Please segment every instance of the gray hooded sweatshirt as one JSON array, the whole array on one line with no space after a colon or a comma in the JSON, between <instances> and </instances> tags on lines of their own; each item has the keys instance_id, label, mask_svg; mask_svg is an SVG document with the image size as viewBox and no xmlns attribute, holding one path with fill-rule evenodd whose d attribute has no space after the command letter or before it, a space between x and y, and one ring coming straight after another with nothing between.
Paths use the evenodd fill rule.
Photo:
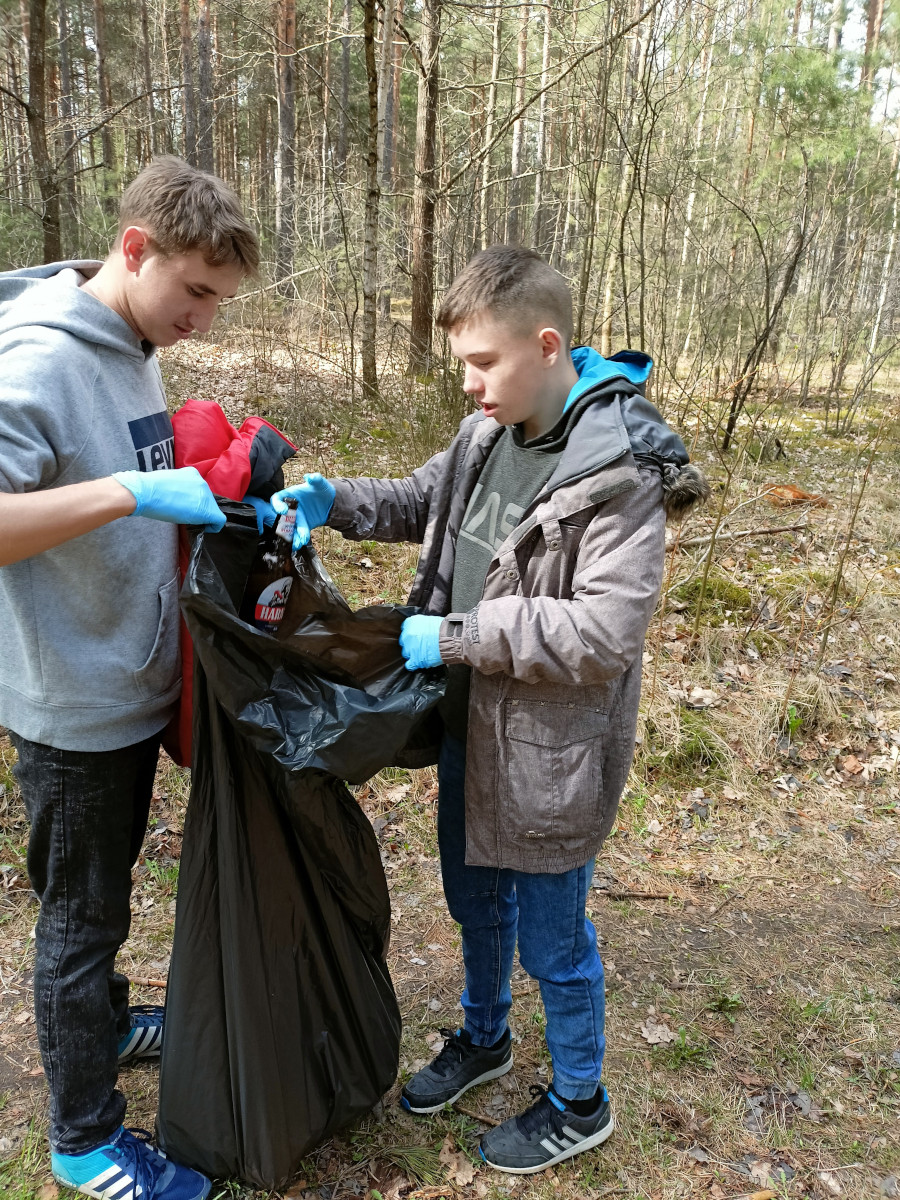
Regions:
<instances>
[{"instance_id":1,"label":"gray hooded sweatshirt","mask_svg":"<svg viewBox=\"0 0 900 1200\"><path fill-rule=\"evenodd\" d=\"M104 751L131 745L154 734L166 724L180 689L177 554L177 526L149 519L125 517L40 554L0 568L0 723L27 739L67 750ZM173 466L173 435L154 347L141 342L122 316L77 286L101 264L73 261L0 275L0 491L22 494L101 478L120 470L155 470Z\"/></svg>"}]
</instances>

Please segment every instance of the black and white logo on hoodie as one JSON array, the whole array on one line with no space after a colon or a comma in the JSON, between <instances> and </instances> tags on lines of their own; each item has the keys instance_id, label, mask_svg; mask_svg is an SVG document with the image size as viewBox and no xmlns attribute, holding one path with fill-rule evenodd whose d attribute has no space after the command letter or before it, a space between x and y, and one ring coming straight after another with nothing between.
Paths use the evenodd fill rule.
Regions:
<instances>
[{"instance_id":1,"label":"black and white logo on hoodie","mask_svg":"<svg viewBox=\"0 0 900 1200\"><path fill-rule=\"evenodd\" d=\"M174 438L172 424L167 412L163 411L128 422L129 427L138 460L139 469L144 472L174 468Z\"/></svg>"}]
</instances>

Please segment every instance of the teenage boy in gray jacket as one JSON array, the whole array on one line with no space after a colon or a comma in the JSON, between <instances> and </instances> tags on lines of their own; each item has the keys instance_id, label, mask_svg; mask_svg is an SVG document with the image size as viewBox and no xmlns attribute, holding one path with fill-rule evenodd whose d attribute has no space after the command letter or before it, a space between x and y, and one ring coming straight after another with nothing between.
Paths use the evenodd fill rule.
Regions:
<instances>
[{"instance_id":1,"label":"teenage boy in gray jacket","mask_svg":"<svg viewBox=\"0 0 900 1200\"><path fill-rule=\"evenodd\" d=\"M129 931L131 871L144 837L162 729L171 715L180 690L177 523L220 529L225 521L207 484L194 468L173 469L173 435L155 351L211 327L218 306L260 262L257 239L234 195L221 181L173 158L155 160L123 193L117 240L106 262L61 263L0 275L0 723L8 728L18 757L16 771L31 827L27 869L40 902L34 972L36 1030L50 1094L50 1160L57 1180L100 1200L141 1195L141 1200L200 1200L211 1186L203 1176L173 1163L122 1127L126 1100L116 1088L118 1064L160 1053L162 1009L128 1010L128 980L114 971L115 956Z\"/></svg>"},{"instance_id":2,"label":"teenage boy in gray jacket","mask_svg":"<svg viewBox=\"0 0 900 1200\"><path fill-rule=\"evenodd\" d=\"M425 612L404 622L400 645L410 670L447 664L449 672L439 764L438 835L444 888L450 914L461 925L466 984L462 997L465 1024L403 1089L402 1102L411 1112L430 1113L511 1068L510 977L517 940L522 967L540 983L554 1077L549 1090L533 1089L537 1102L484 1136L480 1152L488 1164L513 1173L534 1173L606 1140L614 1122L600 1073L604 1051L604 977L594 928L584 911L595 856L612 825L634 749L643 641L662 581L666 508L682 509L706 493L705 481L688 462L683 444L641 394L652 363L644 354L625 353L607 361L588 348L571 351L571 297L563 279L530 250L498 245L479 254L453 282L436 318L465 367L464 387L482 411L465 419L453 444L406 479L323 479L318 475L272 498L278 510L288 495L298 498L297 542L308 540L310 526L326 523L352 539L420 542L423 548L410 600Z\"/></svg>"}]
</instances>

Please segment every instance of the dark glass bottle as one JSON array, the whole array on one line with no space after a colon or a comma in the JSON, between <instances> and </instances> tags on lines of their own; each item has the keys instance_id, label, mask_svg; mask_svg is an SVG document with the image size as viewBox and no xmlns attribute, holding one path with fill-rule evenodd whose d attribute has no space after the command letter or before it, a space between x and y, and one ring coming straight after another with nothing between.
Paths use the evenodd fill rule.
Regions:
<instances>
[{"instance_id":1,"label":"dark glass bottle","mask_svg":"<svg viewBox=\"0 0 900 1200\"><path fill-rule=\"evenodd\" d=\"M292 542L296 520L297 500L287 500L288 511L279 517L275 524L266 528L256 557L250 571L240 611L241 619L265 632L275 634L284 614L294 572L291 557Z\"/></svg>"}]
</instances>

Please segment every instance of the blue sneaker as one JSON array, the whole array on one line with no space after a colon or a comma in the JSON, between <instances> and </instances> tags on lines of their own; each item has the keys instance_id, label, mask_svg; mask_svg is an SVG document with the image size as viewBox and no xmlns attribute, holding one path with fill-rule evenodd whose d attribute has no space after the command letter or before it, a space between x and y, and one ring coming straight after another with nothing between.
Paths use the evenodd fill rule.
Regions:
<instances>
[{"instance_id":1,"label":"blue sneaker","mask_svg":"<svg viewBox=\"0 0 900 1200\"><path fill-rule=\"evenodd\" d=\"M150 1136L145 1130L126 1130L121 1127L109 1143L79 1154L69 1155L51 1153L52 1173L58 1182L96 1200L204 1200L211 1188L211 1182L198 1172L169 1162L163 1153L150 1145Z\"/></svg>"},{"instance_id":2,"label":"blue sneaker","mask_svg":"<svg viewBox=\"0 0 900 1200\"><path fill-rule=\"evenodd\" d=\"M118 1061L120 1065L147 1058L159 1057L162 1045L165 1009L160 1005L140 1005L129 1008L131 1028L118 1042Z\"/></svg>"}]
</instances>

